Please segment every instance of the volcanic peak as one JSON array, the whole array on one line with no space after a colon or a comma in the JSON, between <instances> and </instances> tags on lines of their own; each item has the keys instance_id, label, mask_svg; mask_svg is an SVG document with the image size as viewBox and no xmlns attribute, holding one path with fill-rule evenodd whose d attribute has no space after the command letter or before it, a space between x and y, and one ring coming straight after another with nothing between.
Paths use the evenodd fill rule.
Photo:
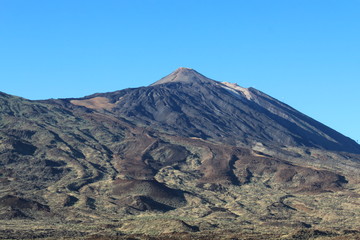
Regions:
<instances>
[{"instance_id":1,"label":"volcanic peak","mask_svg":"<svg viewBox=\"0 0 360 240\"><path fill-rule=\"evenodd\" d=\"M208 78L203 75L199 73L195 70L190 68L180 67L170 74L166 76L158 81L150 85L152 86L169 83L179 83L177 82L186 83L214 83L217 81Z\"/></svg>"}]
</instances>

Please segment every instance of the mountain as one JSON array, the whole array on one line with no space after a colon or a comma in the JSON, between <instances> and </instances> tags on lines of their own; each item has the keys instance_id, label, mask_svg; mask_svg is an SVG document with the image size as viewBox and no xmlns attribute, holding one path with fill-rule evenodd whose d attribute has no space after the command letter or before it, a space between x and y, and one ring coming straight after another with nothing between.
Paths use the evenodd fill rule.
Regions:
<instances>
[{"instance_id":1,"label":"mountain","mask_svg":"<svg viewBox=\"0 0 360 240\"><path fill-rule=\"evenodd\" d=\"M225 142L232 145L248 146L257 142L288 146L303 146L320 148L330 150L360 153L360 145L348 138L277 100L253 88L243 88L231 83L223 83L212 80L191 69L185 68L180 68L148 87L124 90L119 92L92 95L81 101L76 100L72 102L78 105L101 98L109 104L113 104L111 110L116 116L123 117L143 126L150 126L159 131L187 137L197 137L203 139ZM107 108L99 106L101 110Z\"/></svg>"},{"instance_id":2,"label":"mountain","mask_svg":"<svg viewBox=\"0 0 360 240\"><path fill-rule=\"evenodd\" d=\"M359 233L356 219L360 217L359 199L360 147L356 142L260 91L253 88L243 88L235 84L212 80L192 69L180 68L149 86L92 95L76 99L54 99L35 101L0 93L0 238L81 237L146 238L146 234L157 234L159 239L222 238L233 238L240 235L245 239L265 237L276 239L280 237L301 238L312 235L335 237L339 235L354 236Z\"/></svg>"}]
</instances>

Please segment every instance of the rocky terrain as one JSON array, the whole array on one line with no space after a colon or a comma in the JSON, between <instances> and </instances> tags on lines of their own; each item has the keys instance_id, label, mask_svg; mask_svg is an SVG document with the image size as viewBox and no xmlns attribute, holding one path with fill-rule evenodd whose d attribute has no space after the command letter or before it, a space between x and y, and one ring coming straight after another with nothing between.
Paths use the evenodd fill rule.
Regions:
<instances>
[{"instance_id":1,"label":"rocky terrain","mask_svg":"<svg viewBox=\"0 0 360 240\"><path fill-rule=\"evenodd\" d=\"M258 90L212 80L191 69L180 68L150 86L96 94L78 99L55 99L35 101L0 93L0 239L44 238L49 239L67 238L72 239L312 239L360 239L360 146L354 141Z\"/></svg>"}]
</instances>

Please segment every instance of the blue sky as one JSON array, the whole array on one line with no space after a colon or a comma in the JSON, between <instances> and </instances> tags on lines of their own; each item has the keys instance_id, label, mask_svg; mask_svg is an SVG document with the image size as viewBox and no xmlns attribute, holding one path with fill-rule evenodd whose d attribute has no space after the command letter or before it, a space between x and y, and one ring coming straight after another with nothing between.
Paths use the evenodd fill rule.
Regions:
<instances>
[{"instance_id":1,"label":"blue sky","mask_svg":"<svg viewBox=\"0 0 360 240\"><path fill-rule=\"evenodd\" d=\"M254 87L290 105L304 113L356 140L360 140L360 80L360 0L250 0L75 0L0 0L0 91L31 99L79 97L95 93L148 85L180 67L190 67L215 80L235 82L244 87Z\"/></svg>"}]
</instances>

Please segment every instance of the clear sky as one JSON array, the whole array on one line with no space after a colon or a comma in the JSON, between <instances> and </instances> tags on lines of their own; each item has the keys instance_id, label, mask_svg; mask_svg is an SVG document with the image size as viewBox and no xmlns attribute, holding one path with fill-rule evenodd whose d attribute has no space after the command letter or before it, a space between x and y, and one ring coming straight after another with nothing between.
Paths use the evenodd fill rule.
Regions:
<instances>
[{"instance_id":1,"label":"clear sky","mask_svg":"<svg viewBox=\"0 0 360 240\"><path fill-rule=\"evenodd\" d=\"M360 0L161 0L0 0L0 91L31 99L80 97L94 93L148 85L180 67L193 68L206 76L219 81L235 82L244 87L254 87L290 105L304 113L354 139L360 140Z\"/></svg>"}]
</instances>

